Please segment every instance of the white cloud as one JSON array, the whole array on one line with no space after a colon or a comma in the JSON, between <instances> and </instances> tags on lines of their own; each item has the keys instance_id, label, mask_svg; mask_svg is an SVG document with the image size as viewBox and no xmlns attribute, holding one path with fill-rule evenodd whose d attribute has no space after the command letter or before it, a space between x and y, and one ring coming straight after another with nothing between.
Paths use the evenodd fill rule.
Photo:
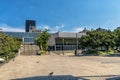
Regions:
<instances>
[{"instance_id":1,"label":"white cloud","mask_svg":"<svg viewBox=\"0 0 120 80\"><path fill-rule=\"evenodd\" d=\"M66 25L63 24L59 25L55 26L55 27L57 31L61 31L61 28L62 30L65 26Z\"/></svg>"},{"instance_id":2,"label":"white cloud","mask_svg":"<svg viewBox=\"0 0 120 80\"><path fill-rule=\"evenodd\" d=\"M75 28L71 28L69 31L67 30L63 32L70 32L77 33L84 30L85 27L73 27Z\"/></svg>"},{"instance_id":3,"label":"white cloud","mask_svg":"<svg viewBox=\"0 0 120 80\"><path fill-rule=\"evenodd\" d=\"M38 28L42 30L47 29L48 29L50 33L55 33L62 30L65 26L64 24L59 24L61 25L52 26L54 27L47 25L40 25Z\"/></svg>"},{"instance_id":4,"label":"white cloud","mask_svg":"<svg viewBox=\"0 0 120 80\"><path fill-rule=\"evenodd\" d=\"M41 29L43 30L46 29L50 29L50 26L46 25L41 25L37 27Z\"/></svg>"},{"instance_id":5,"label":"white cloud","mask_svg":"<svg viewBox=\"0 0 120 80\"><path fill-rule=\"evenodd\" d=\"M66 30L64 29L65 25L63 24L59 24L61 25L52 26L54 27L47 25L40 25L38 28L42 30L47 29L48 29L50 33L55 33L59 31L66 32L74 32L74 33L82 31L86 26L80 27L76 27L69 29L71 30Z\"/></svg>"},{"instance_id":6,"label":"white cloud","mask_svg":"<svg viewBox=\"0 0 120 80\"><path fill-rule=\"evenodd\" d=\"M74 30L74 32L78 32L83 31L84 28L82 27L76 27Z\"/></svg>"},{"instance_id":7,"label":"white cloud","mask_svg":"<svg viewBox=\"0 0 120 80\"><path fill-rule=\"evenodd\" d=\"M50 26L47 25L43 25L43 28L46 29L50 29Z\"/></svg>"},{"instance_id":8,"label":"white cloud","mask_svg":"<svg viewBox=\"0 0 120 80\"><path fill-rule=\"evenodd\" d=\"M69 29L71 30L66 30L64 29L65 25L63 24L58 24L60 25L53 26L45 25L41 25L37 27L42 30L47 29L48 29L50 33L55 33L59 31L66 32L79 32L83 30L85 28L83 27L76 27ZM0 29L2 29L2 31L9 32L25 32L25 29L14 27L10 26L6 24L0 24Z\"/></svg>"},{"instance_id":9,"label":"white cloud","mask_svg":"<svg viewBox=\"0 0 120 80\"><path fill-rule=\"evenodd\" d=\"M21 28L17 28L10 26L6 24L0 24L0 29L2 29L2 31L9 32L25 32L25 30Z\"/></svg>"},{"instance_id":10,"label":"white cloud","mask_svg":"<svg viewBox=\"0 0 120 80\"><path fill-rule=\"evenodd\" d=\"M46 29L50 29L50 27L46 25L46 26L43 27Z\"/></svg>"}]
</instances>

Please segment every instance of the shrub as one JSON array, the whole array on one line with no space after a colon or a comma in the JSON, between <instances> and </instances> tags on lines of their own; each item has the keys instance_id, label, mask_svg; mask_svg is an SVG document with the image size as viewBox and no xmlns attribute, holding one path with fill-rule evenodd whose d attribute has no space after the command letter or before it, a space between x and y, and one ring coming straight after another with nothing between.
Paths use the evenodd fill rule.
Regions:
<instances>
[{"instance_id":1,"label":"shrub","mask_svg":"<svg viewBox=\"0 0 120 80\"><path fill-rule=\"evenodd\" d=\"M109 50L105 52L108 54L113 54L119 52L116 50Z\"/></svg>"},{"instance_id":2,"label":"shrub","mask_svg":"<svg viewBox=\"0 0 120 80\"><path fill-rule=\"evenodd\" d=\"M102 55L113 54L119 52L117 50L113 50L101 51L93 50L89 50L84 53L89 54L93 54Z\"/></svg>"},{"instance_id":3,"label":"shrub","mask_svg":"<svg viewBox=\"0 0 120 80\"><path fill-rule=\"evenodd\" d=\"M98 54L105 54L105 52L103 51L98 51Z\"/></svg>"},{"instance_id":4,"label":"shrub","mask_svg":"<svg viewBox=\"0 0 120 80\"><path fill-rule=\"evenodd\" d=\"M15 57L15 53L14 52L10 52L8 55L9 60L10 59Z\"/></svg>"},{"instance_id":5,"label":"shrub","mask_svg":"<svg viewBox=\"0 0 120 80\"><path fill-rule=\"evenodd\" d=\"M46 53L45 51L37 51L37 55L47 54Z\"/></svg>"},{"instance_id":6,"label":"shrub","mask_svg":"<svg viewBox=\"0 0 120 80\"><path fill-rule=\"evenodd\" d=\"M98 54L100 52L96 50L89 50L84 53L89 54Z\"/></svg>"},{"instance_id":7,"label":"shrub","mask_svg":"<svg viewBox=\"0 0 120 80\"><path fill-rule=\"evenodd\" d=\"M115 50L114 49L114 53L117 53L119 51Z\"/></svg>"}]
</instances>

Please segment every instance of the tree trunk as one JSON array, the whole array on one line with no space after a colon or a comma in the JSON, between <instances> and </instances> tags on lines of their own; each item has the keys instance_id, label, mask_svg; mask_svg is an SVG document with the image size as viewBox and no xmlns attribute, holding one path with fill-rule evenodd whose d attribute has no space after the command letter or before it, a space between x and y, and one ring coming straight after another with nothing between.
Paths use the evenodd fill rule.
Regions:
<instances>
[{"instance_id":1,"label":"tree trunk","mask_svg":"<svg viewBox=\"0 0 120 80\"><path fill-rule=\"evenodd\" d=\"M110 46L106 46L107 50L110 50Z\"/></svg>"}]
</instances>

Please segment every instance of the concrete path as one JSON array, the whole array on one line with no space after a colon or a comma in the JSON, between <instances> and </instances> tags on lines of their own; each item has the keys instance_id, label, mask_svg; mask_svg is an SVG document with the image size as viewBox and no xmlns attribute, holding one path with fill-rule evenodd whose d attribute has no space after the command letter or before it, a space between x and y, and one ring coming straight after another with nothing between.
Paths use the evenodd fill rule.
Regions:
<instances>
[{"instance_id":1,"label":"concrete path","mask_svg":"<svg viewBox=\"0 0 120 80\"><path fill-rule=\"evenodd\" d=\"M90 56L85 56L77 57L66 55L44 55L40 56L19 56L15 58L15 61L11 61L0 67L0 80L11 80L9 79L18 80L53 80L73 80L77 78L82 78L80 80L88 79L93 80L104 80L108 78L116 77L120 77L120 57L108 57ZM50 76L48 75L52 72L53 72L52 76ZM78 80L80 79L77 79Z\"/></svg>"}]
</instances>

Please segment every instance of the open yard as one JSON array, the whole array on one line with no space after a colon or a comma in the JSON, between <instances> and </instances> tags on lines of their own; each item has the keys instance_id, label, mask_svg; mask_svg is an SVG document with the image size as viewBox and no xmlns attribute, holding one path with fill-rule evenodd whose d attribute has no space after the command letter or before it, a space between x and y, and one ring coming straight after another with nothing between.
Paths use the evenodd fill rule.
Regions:
<instances>
[{"instance_id":1,"label":"open yard","mask_svg":"<svg viewBox=\"0 0 120 80\"><path fill-rule=\"evenodd\" d=\"M0 80L10 80L8 79L17 80L82 80L86 79L95 80L104 80L108 78L115 77L119 77L120 75L120 57L108 57L90 56L82 56L78 57L66 55L59 55L51 54L51 55L33 56L17 56L15 59L15 61L11 60L10 62L5 64L6 65L0 66ZM52 76L49 76L51 72L53 72ZM75 79L77 78L82 78L80 79Z\"/></svg>"}]
</instances>

